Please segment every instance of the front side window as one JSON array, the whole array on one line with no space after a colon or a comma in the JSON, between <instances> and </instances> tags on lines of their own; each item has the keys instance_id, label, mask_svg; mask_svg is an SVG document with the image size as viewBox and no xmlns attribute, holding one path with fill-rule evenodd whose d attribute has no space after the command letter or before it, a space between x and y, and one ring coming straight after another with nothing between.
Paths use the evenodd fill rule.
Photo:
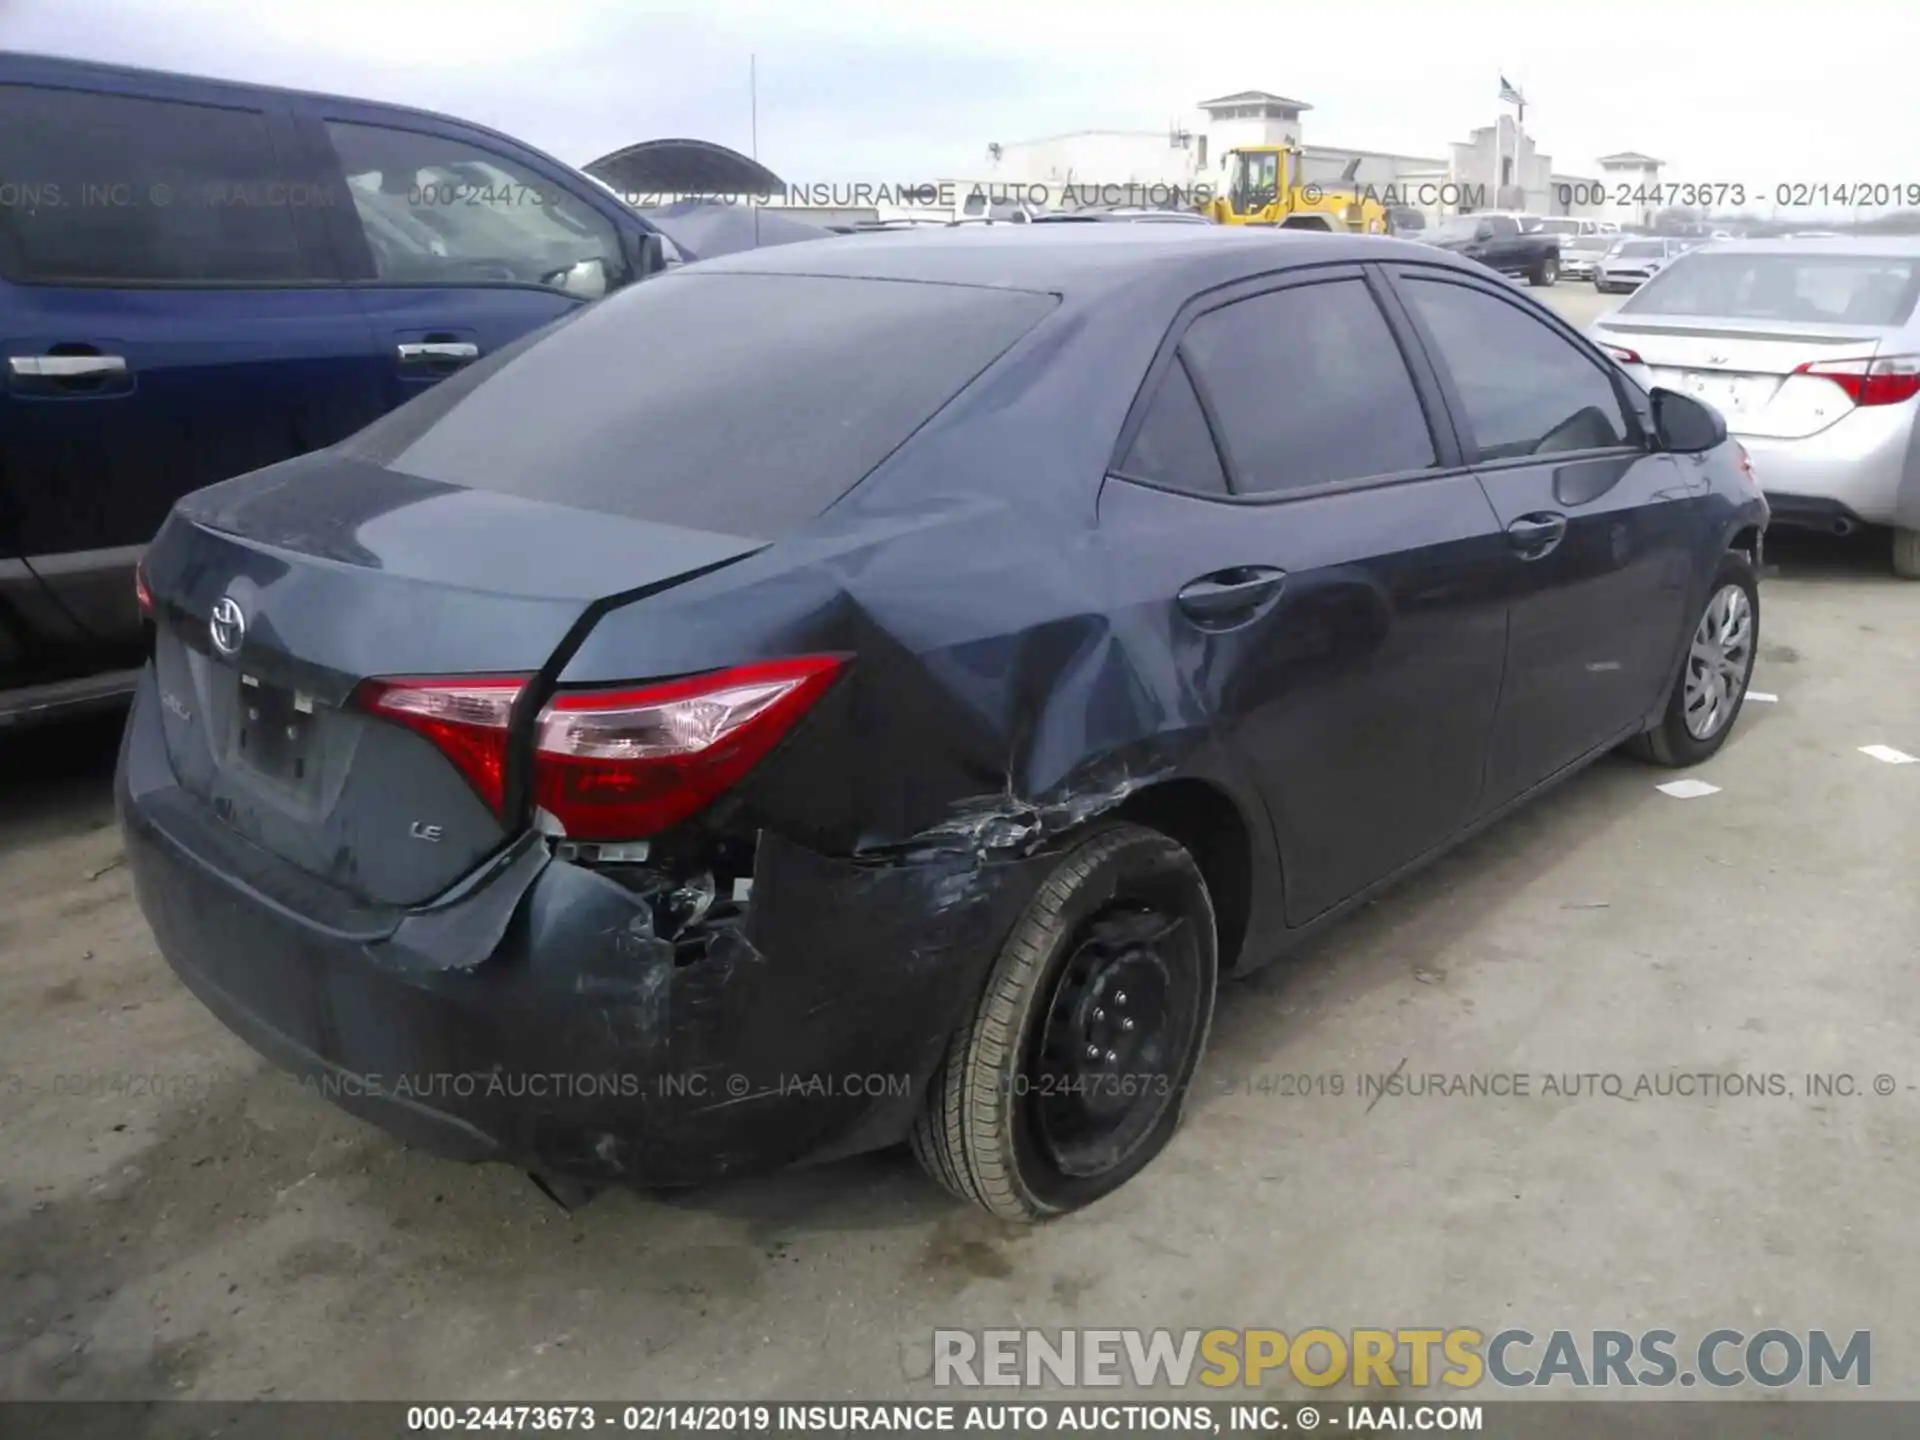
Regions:
<instances>
[{"instance_id":1,"label":"front side window","mask_svg":"<svg viewBox=\"0 0 1920 1440\"><path fill-rule=\"evenodd\" d=\"M458 140L382 126L329 121L326 127L380 280L413 284L540 283L590 300L629 279L615 227L591 205L510 159Z\"/></svg>"},{"instance_id":2,"label":"front side window","mask_svg":"<svg viewBox=\"0 0 1920 1440\"><path fill-rule=\"evenodd\" d=\"M1451 375L1481 459L1498 459L1609 448L1629 444L1630 427L1608 373L1569 340L1516 306L1464 285L1413 277L1403 283L1439 354L1435 357Z\"/></svg>"}]
</instances>

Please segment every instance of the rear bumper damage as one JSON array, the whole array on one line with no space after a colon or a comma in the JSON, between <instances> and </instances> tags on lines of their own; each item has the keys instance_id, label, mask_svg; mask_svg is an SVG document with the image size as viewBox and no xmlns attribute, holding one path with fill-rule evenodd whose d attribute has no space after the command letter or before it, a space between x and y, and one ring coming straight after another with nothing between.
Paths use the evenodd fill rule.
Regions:
<instances>
[{"instance_id":1,"label":"rear bumper damage","mask_svg":"<svg viewBox=\"0 0 1920 1440\"><path fill-rule=\"evenodd\" d=\"M945 846L869 864L826 857L768 833L759 838L751 895L741 910L664 941L646 898L602 873L554 857L544 841L529 836L456 896L421 912L309 901L284 863L219 826L178 789L166 755L150 673L139 686L115 786L137 896L169 966L224 1023L310 1090L426 1149L465 1160L495 1159L582 1179L670 1185L860 1152L902 1139L953 1030L969 1011L999 944L1036 889L1047 860Z\"/></svg>"}]
</instances>

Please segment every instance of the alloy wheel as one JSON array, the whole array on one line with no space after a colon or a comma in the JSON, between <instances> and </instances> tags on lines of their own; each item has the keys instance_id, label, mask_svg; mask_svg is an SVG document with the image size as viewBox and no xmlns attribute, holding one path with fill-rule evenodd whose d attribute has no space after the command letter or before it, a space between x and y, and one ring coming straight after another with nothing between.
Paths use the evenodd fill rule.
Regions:
<instances>
[{"instance_id":1,"label":"alloy wheel","mask_svg":"<svg viewBox=\"0 0 1920 1440\"><path fill-rule=\"evenodd\" d=\"M1693 738L1704 742L1720 732L1729 722L1741 696L1752 659L1753 610L1744 588L1726 583L1711 598L1693 636L1688 657L1683 707L1686 728Z\"/></svg>"}]
</instances>

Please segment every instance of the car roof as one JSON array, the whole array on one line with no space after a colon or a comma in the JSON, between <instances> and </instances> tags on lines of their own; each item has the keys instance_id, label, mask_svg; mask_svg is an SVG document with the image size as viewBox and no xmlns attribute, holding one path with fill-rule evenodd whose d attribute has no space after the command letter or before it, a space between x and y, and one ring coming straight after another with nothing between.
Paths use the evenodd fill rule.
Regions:
<instances>
[{"instance_id":1,"label":"car roof","mask_svg":"<svg viewBox=\"0 0 1920 1440\"><path fill-rule=\"evenodd\" d=\"M1880 235L1840 235L1716 240L1712 243L1716 254L1739 253L1788 253L1812 256L1827 255L1898 259L1920 258L1920 236Z\"/></svg>"},{"instance_id":2,"label":"car roof","mask_svg":"<svg viewBox=\"0 0 1920 1440\"><path fill-rule=\"evenodd\" d=\"M368 106L456 126L544 155L542 151L509 134L462 117L377 98L265 84L243 79L125 65L31 52L0 53L0 78L8 83L32 85L59 82L84 82L88 87L113 92L117 82L147 88L158 82L235 96L246 95L313 100ZM578 169L550 156L546 157L572 171Z\"/></svg>"},{"instance_id":3,"label":"car roof","mask_svg":"<svg viewBox=\"0 0 1920 1440\"><path fill-rule=\"evenodd\" d=\"M976 285L1047 292L1069 297L1106 293L1122 287L1160 283L1191 292L1239 279L1300 266L1371 260L1440 263L1478 274L1481 268L1422 245L1385 236L1336 234L1264 227L1164 224L1043 224L864 233L836 238L831 243L796 245L742 252L687 267L687 273L779 273Z\"/></svg>"}]
</instances>

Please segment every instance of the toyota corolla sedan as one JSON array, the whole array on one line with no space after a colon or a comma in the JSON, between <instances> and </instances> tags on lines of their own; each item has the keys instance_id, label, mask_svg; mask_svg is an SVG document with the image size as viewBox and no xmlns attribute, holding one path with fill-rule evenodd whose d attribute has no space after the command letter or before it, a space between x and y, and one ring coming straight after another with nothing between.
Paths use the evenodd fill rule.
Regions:
<instances>
[{"instance_id":1,"label":"toyota corolla sedan","mask_svg":"<svg viewBox=\"0 0 1920 1440\"><path fill-rule=\"evenodd\" d=\"M1668 387L1716 406L1747 451L1779 522L1846 535L1864 524L1893 526L1893 568L1904 578L1920 579L1920 328L1915 301L1920 295L1920 241L1909 236L1726 242L1680 259L1594 328L1593 334L1643 385Z\"/></svg>"},{"instance_id":2,"label":"toyota corolla sedan","mask_svg":"<svg viewBox=\"0 0 1920 1440\"><path fill-rule=\"evenodd\" d=\"M1713 410L1680 393L1643 390L1580 334L1476 265L1398 240L1177 225L1033 226L848 237L695 263L611 296L470 368L340 445L191 494L167 519L138 576L153 645L125 736L115 788L138 898L170 967L230 1028L343 1106L445 1154L510 1161L554 1182L673 1185L908 1141L952 1193L1018 1222L1067 1212L1123 1184L1170 1142L1207 1040L1219 979L1264 962L1622 742L1666 766L1710 757L1735 728L1758 641L1756 566L1768 511Z\"/></svg>"}]
</instances>

